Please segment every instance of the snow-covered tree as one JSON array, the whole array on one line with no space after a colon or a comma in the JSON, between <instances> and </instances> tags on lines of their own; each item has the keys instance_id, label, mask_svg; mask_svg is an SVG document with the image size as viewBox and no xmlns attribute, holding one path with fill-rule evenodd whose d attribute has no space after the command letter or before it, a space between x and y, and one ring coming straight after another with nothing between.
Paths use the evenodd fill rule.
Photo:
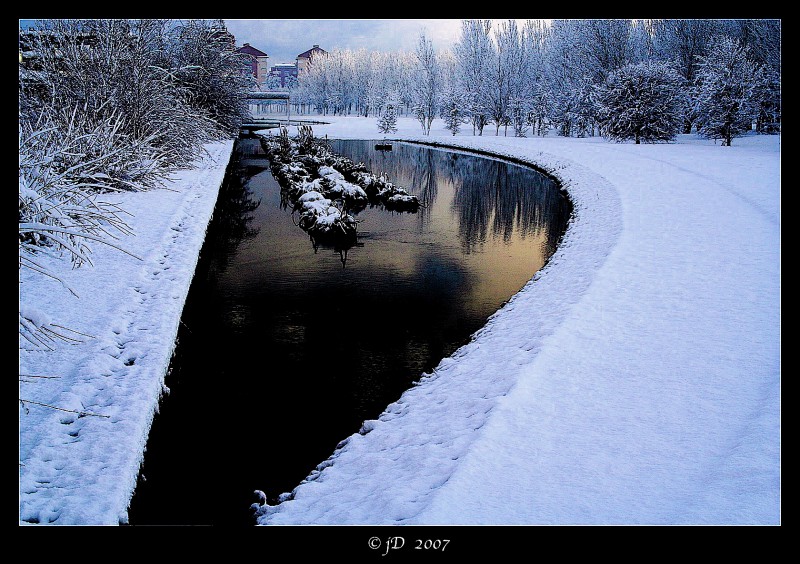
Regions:
<instances>
[{"instance_id":1,"label":"snow-covered tree","mask_svg":"<svg viewBox=\"0 0 800 564\"><path fill-rule=\"evenodd\" d=\"M694 94L694 106L699 125L698 131L704 137L723 140L724 145L730 146L732 139L741 135L752 129L753 123L758 114L759 101L756 97L759 85L763 80L763 68L748 59L748 49L735 40L725 36L718 36L712 42L707 56L701 57Z\"/></svg>"},{"instance_id":2,"label":"snow-covered tree","mask_svg":"<svg viewBox=\"0 0 800 564\"><path fill-rule=\"evenodd\" d=\"M380 132L385 134L397 132L397 109L399 96L396 91L389 95L388 99L384 105L378 120L378 128Z\"/></svg>"},{"instance_id":3,"label":"snow-covered tree","mask_svg":"<svg viewBox=\"0 0 800 564\"><path fill-rule=\"evenodd\" d=\"M499 130L502 125L510 122L509 110L512 99L519 98L520 76L523 70L524 57L519 29L515 20L509 20L501 23L494 36L495 40L494 58L491 67L491 86L488 90L491 118L495 125L495 134L499 136Z\"/></svg>"},{"instance_id":4,"label":"snow-covered tree","mask_svg":"<svg viewBox=\"0 0 800 564\"><path fill-rule=\"evenodd\" d=\"M372 103L375 98L371 95L378 79L377 74L377 53L371 53L362 48L353 53L352 82L353 92L356 114L368 117L371 111L373 111Z\"/></svg>"},{"instance_id":5,"label":"snow-covered tree","mask_svg":"<svg viewBox=\"0 0 800 564\"><path fill-rule=\"evenodd\" d=\"M718 30L720 25L717 21L705 19L666 19L652 21L652 30L654 54L659 59L673 62L676 69L689 85L694 84L700 58L706 54L710 40ZM694 120L693 109L689 107L685 116L683 133L691 133Z\"/></svg>"},{"instance_id":6,"label":"snow-covered tree","mask_svg":"<svg viewBox=\"0 0 800 564\"><path fill-rule=\"evenodd\" d=\"M306 70L298 76L298 90L297 95L299 99L320 114L326 115L331 109L329 105L331 97L332 87L331 73L328 67L328 62L333 53L329 53L328 56L320 57L313 57Z\"/></svg>"},{"instance_id":7,"label":"snow-covered tree","mask_svg":"<svg viewBox=\"0 0 800 564\"><path fill-rule=\"evenodd\" d=\"M441 81L437 57L431 41L426 36L422 31L415 54L416 56L415 81L412 87L412 91L415 116L421 124L423 130L423 134L428 135L433 121L437 114L437 99L441 85Z\"/></svg>"},{"instance_id":8,"label":"snow-covered tree","mask_svg":"<svg viewBox=\"0 0 800 564\"><path fill-rule=\"evenodd\" d=\"M731 22L731 35L740 41L742 45L748 48L750 59L754 62L763 66L764 72L763 80L757 85L756 97L760 103L756 120L756 130L760 133L780 133L781 115L781 20L761 20L747 19Z\"/></svg>"},{"instance_id":9,"label":"snow-covered tree","mask_svg":"<svg viewBox=\"0 0 800 564\"><path fill-rule=\"evenodd\" d=\"M629 42L630 52L629 50L628 64L643 62L655 59L655 48L653 36L653 21L639 19L632 22L630 30Z\"/></svg>"},{"instance_id":10,"label":"snow-covered tree","mask_svg":"<svg viewBox=\"0 0 800 564\"><path fill-rule=\"evenodd\" d=\"M764 67L763 79L756 86L755 97L758 101L758 112L756 118L756 131L760 133L769 134L780 133L781 129L781 116L782 112L781 93L781 77L780 70Z\"/></svg>"},{"instance_id":11,"label":"snow-covered tree","mask_svg":"<svg viewBox=\"0 0 800 564\"><path fill-rule=\"evenodd\" d=\"M670 63L652 61L628 65L611 73L606 80L597 90L598 119L603 135L617 141L634 140L637 145L641 142L672 141L680 130L686 105L685 81Z\"/></svg>"},{"instance_id":12,"label":"snow-covered tree","mask_svg":"<svg viewBox=\"0 0 800 564\"><path fill-rule=\"evenodd\" d=\"M473 126L473 134L481 135L490 118L489 99L488 94L491 64L494 57L494 48L491 37L491 20L463 20L460 37L454 48L456 81L460 82L460 90L464 93L465 107Z\"/></svg>"},{"instance_id":13,"label":"snow-covered tree","mask_svg":"<svg viewBox=\"0 0 800 564\"><path fill-rule=\"evenodd\" d=\"M236 52L234 39L228 32L221 20L188 20L177 27L173 32L174 55L175 75L181 81L181 85L189 90L188 102L191 108L200 112L212 122L217 129L227 136L238 134L238 129L244 118L248 116L246 94L252 87L248 77L242 74L243 56Z\"/></svg>"},{"instance_id":14,"label":"snow-covered tree","mask_svg":"<svg viewBox=\"0 0 800 564\"><path fill-rule=\"evenodd\" d=\"M529 112L532 127L535 131L536 135L543 136L547 134L550 128L551 94L544 79L540 80L533 85L530 97Z\"/></svg>"},{"instance_id":15,"label":"snow-covered tree","mask_svg":"<svg viewBox=\"0 0 800 564\"><path fill-rule=\"evenodd\" d=\"M582 81L578 82L577 87L572 94L573 108L571 114L573 125L573 134L581 138L589 136L594 136L598 118L597 113L597 91L596 86L592 80L585 76Z\"/></svg>"},{"instance_id":16,"label":"snow-covered tree","mask_svg":"<svg viewBox=\"0 0 800 564\"><path fill-rule=\"evenodd\" d=\"M551 119L560 135L593 135L596 128L595 104L593 99L596 86L602 83L610 73L635 60L641 50L638 46L642 38L630 20L553 20L547 42L546 73L550 96Z\"/></svg>"},{"instance_id":17,"label":"snow-covered tree","mask_svg":"<svg viewBox=\"0 0 800 564\"><path fill-rule=\"evenodd\" d=\"M454 135L459 134L462 124L466 123L469 119L464 93L459 90L456 85L450 84L442 94L440 109L441 117L445 123L445 128Z\"/></svg>"},{"instance_id":18,"label":"snow-covered tree","mask_svg":"<svg viewBox=\"0 0 800 564\"><path fill-rule=\"evenodd\" d=\"M634 49L636 41L634 37L635 28L632 19L592 19L580 21L581 34L583 38L582 44L588 66L587 70L591 71L594 84L601 84L610 73L632 62L635 55Z\"/></svg>"},{"instance_id":19,"label":"snow-covered tree","mask_svg":"<svg viewBox=\"0 0 800 564\"><path fill-rule=\"evenodd\" d=\"M513 127L515 136L518 137L525 137L533 121L532 113L529 101L521 96L518 96L511 99L509 103L509 119Z\"/></svg>"},{"instance_id":20,"label":"snow-covered tree","mask_svg":"<svg viewBox=\"0 0 800 564\"><path fill-rule=\"evenodd\" d=\"M281 79L280 75L274 74L269 74L265 81L265 86L266 90L279 90L282 88Z\"/></svg>"},{"instance_id":21,"label":"snow-covered tree","mask_svg":"<svg viewBox=\"0 0 800 564\"><path fill-rule=\"evenodd\" d=\"M545 76L549 101L549 120L560 136L571 136L575 131L576 119L578 115L589 115L588 109L581 109L581 93L590 91L593 73L585 53L580 21L568 20L553 20L547 40L545 59Z\"/></svg>"},{"instance_id":22,"label":"snow-covered tree","mask_svg":"<svg viewBox=\"0 0 800 564\"><path fill-rule=\"evenodd\" d=\"M439 54L439 63L441 78L443 86L439 95L439 108L440 116L445 123L445 128L455 136L460 130L461 125L469 120L465 94L462 89L462 83L457 77L457 61L452 51L447 50Z\"/></svg>"},{"instance_id":23,"label":"snow-covered tree","mask_svg":"<svg viewBox=\"0 0 800 564\"><path fill-rule=\"evenodd\" d=\"M545 123L547 119L548 95L546 85L545 62L545 52L549 30L548 24L543 20L526 20L522 30L522 46L524 58L516 94L512 104L512 112L515 125L515 135L524 135L528 125L532 127L535 133L541 134L547 131Z\"/></svg>"},{"instance_id":24,"label":"snow-covered tree","mask_svg":"<svg viewBox=\"0 0 800 564\"><path fill-rule=\"evenodd\" d=\"M284 76L284 87L289 90L293 90L297 88L298 84L298 80L296 76L290 75Z\"/></svg>"}]
</instances>

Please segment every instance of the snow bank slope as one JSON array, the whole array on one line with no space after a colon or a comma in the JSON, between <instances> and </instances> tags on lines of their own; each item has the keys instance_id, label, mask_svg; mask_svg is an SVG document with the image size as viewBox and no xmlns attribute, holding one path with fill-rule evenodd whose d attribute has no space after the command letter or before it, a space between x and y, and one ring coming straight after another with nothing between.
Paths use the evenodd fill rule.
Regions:
<instances>
[{"instance_id":1,"label":"snow bank slope","mask_svg":"<svg viewBox=\"0 0 800 564\"><path fill-rule=\"evenodd\" d=\"M774 524L780 522L780 137L747 137L726 148L687 136L670 145L613 144L597 139L474 137L433 132L438 141L512 155L540 164L564 180L578 211L564 243L547 267L489 322L472 343L444 362L437 370L349 440L283 503L263 511L262 524L315 523L497 524L714 523ZM345 119L314 132L338 136L373 136L369 122ZM415 133L408 127L397 135L408 139Z\"/></svg>"},{"instance_id":2,"label":"snow bank slope","mask_svg":"<svg viewBox=\"0 0 800 564\"><path fill-rule=\"evenodd\" d=\"M127 219L135 235L122 238L118 244L142 258L138 259L96 243L93 258L95 266L69 270L69 264L53 263L80 298L73 297L55 281L20 272L20 303L47 312L52 321L93 336L78 345L60 345L55 352L32 351L20 341L20 374L58 376L57 380L29 379L20 383L20 397L72 410L95 413L103 416L82 416L26 403L20 410L20 523L113 524L125 521L127 505L134 488L147 437L172 352L180 316L232 149L232 140L206 146L208 153L196 169L177 173L163 189L112 196L132 217Z\"/></svg>"}]
</instances>

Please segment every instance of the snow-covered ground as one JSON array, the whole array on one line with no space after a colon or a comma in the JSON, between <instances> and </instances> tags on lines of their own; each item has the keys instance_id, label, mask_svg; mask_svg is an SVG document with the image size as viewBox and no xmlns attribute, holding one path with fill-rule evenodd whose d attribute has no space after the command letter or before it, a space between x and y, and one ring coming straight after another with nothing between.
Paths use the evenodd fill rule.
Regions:
<instances>
[{"instance_id":1,"label":"snow-covered ground","mask_svg":"<svg viewBox=\"0 0 800 564\"><path fill-rule=\"evenodd\" d=\"M352 437L281 505L263 510L262 524L780 524L780 136L747 136L727 148L689 135L672 144L642 145L608 143L601 139L495 137L488 127L483 137L473 137L469 128L454 138L436 119L430 136L423 137L418 122L401 118L396 138L432 141L507 155L538 164L561 179L575 203L575 217L561 246L547 266L464 347ZM122 241L144 261L96 245L95 266L65 273L82 298L74 299L54 283L22 275L21 301L47 311L62 324L95 335L94 339L50 353L20 351L20 373L60 375L61 379L19 384L22 398L112 417L76 416L31 405L20 413L20 520L112 524L123 520L198 251L224 169L229 144L215 149L218 161L179 176L172 189L124 196L136 237ZM314 125L315 135L380 139L374 118L330 118L331 125Z\"/></svg>"},{"instance_id":2,"label":"snow-covered ground","mask_svg":"<svg viewBox=\"0 0 800 564\"><path fill-rule=\"evenodd\" d=\"M19 409L19 477L20 523L91 524L116 524L127 519L127 504L132 495L152 418L157 407L184 303L233 146L233 140L206 146L208 153L196 170L178 172L163 189L117 195L106 199L116 201L131 215L124 217L135 233L116 242L139 259L98 243L93 245L93 267L85 266L71 271L68 261L52 265L80 298L76 298L54 280L20 271L20 303L45 313L52 322L92 336L78 345L56 345L55 352L31 351L28 343L20 340L19 374L58 377L53 379L20 378L20 398L75 411L99 414L85 416L26 403Z\"/></svg>"}]
</instances>

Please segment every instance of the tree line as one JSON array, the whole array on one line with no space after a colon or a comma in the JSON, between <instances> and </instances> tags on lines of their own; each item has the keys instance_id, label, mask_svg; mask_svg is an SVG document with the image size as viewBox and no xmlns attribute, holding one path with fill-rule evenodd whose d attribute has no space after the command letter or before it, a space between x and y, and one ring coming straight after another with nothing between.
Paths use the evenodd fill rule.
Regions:
<instances>
[{"instance_id":1,"label":"tree line","mask_svg":"<svg viewBox=\"0 0 800 564\"><path fill-rule=\"evenodd\" d=\"M464 125L471 126L473 134L480 136L491 123L494 133L517 136L555 134L579 137L601 135L617 140L631 139L637 142L670 141L679 133L695 132L730 144L732 139L752 129L763 134L780 132L781 112L780 81L781 73L780 20L643 20L595 19L591 20L529 20L521 25L512 19L493 26L490 20L463 20L459 38L452 49L436 53L423 32L415 52L375 53L364 51L336 50L314 59L308 71L299 76L292 95L299 110L315 111L321 114L375 116L379 118L388 110L419 118L424 134L429 133L431 121L438 116L455 135Z\"/></svg>"}]
</instances>

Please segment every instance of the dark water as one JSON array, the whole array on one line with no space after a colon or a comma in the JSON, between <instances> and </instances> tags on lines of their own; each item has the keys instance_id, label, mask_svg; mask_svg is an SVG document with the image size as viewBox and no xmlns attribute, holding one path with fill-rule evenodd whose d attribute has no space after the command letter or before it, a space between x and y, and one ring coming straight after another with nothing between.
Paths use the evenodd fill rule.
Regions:
<instances>
[{"instance_id":1,"label":"dark water","mask_svg":"<svg viewBox=\"0 0 800 564\"><path fill-rule=\"evenodd\" d=\"M187 300L167 385L171 390L154 421L139 483L129 511L131 525L166 524L254 525L249 505L256 501L254 489L264 490L270 499L291 490L367 419L374 419L418 379L466 342L505 301L522 288L553 252L570 216L570 203L549 179L526 167L480 157L397 143L391 152L374 151L374 142L332 141L333 148L389 178L420 198L424 206L417 214L400 214L370 207L359 214L359 243L345 253L322 247L316 249L281 203L280 191L256 140L240 139L237 144Z\"/></svg>"}]
</instances>

